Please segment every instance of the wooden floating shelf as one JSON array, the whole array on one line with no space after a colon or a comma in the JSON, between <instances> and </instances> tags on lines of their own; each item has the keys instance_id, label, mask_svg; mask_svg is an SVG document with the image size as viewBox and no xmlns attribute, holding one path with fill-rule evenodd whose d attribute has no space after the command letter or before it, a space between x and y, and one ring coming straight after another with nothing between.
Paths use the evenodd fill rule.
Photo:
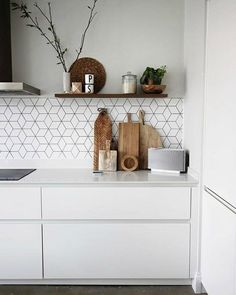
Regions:
<instances>
[{"instance_id":1,"label":"wooden floating shelf","mask_svg":"<svg viewBox=\"0 0 236 295\"><path fill-rule=\"evenodd\" d=\"M61 98L167 98L168 96L168 94L111 94L103 93L105 94L100 93L96 94L84 94L86 93L78 94L59 93L54 95L56 96L54 97Z\"/></svg>"}]
</instances>

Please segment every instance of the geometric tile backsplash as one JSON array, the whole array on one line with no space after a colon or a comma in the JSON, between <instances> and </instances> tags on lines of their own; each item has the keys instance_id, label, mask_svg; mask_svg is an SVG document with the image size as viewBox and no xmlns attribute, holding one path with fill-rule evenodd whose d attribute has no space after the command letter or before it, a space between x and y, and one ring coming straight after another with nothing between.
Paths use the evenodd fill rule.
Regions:
<instances>
[{"instance_id":1,"label":"geometric tile backsplash","mask_svg":"<svg viewBox=\"0 0 236 295\"><path fill-rule=\"evenodd\" d=\"M17 97L9 98L11 97L0 98L0 159L82 159L91 158L93 154L93 126L98 114L97 109L100 107L106 107L113 122L113 136L118 137L118 123L126 119L126 113L130 111L133 120L138 121L138 112L141 108L145 113L145 122L155 127L160 134L164 147L171 148L182 148L183 114L183 98L166 98L162 99L140 98L106 98L102 99L98 98L73 99L67 98L64 99L51 97Z\"/></svg>"}]
</instances>

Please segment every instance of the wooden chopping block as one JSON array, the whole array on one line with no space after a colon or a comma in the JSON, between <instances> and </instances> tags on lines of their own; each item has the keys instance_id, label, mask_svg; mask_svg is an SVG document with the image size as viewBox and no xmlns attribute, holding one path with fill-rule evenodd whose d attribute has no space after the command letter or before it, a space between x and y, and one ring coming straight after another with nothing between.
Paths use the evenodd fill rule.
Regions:
<instances>
[{"instance_id":1,"label":"wooden chopping block","mask_svg":"<svg viewBox=\"0 0 236 295\"><path fill-rule=\"evenodd\" d=\"M128 118L128 122L119 123L119 130L118 151L118 166L119 170L123 170L121 164L122 158L127 155L133 156L139 159L139 136L140 124L138 123L133 123L131 120L131 114L127 114Z\"/></svg>"},{"instance_id":2,"label":"wooden chopping block","mask_svg":"<svg viewBox=\"0 0 236 295\"><path fill-rule=\"evenodd\" d=\"M116 171L117 169L117 151L115 150L111 150L110 148L111 144L110 140L107 140L106 143L106 150L99 150L99 171L112 172Z\"/></svg>"},{"instance_id":3,"label":"wooden chopping block","mask_svg":"<svg viewBox=\"0 0 236 295\"><path fill-rule=\"evenodd\" d=\"M140 131L139 152L139 168L142 169L147 169L148 167L148 148L155 148L162 147L162 144L160 136L156 129L153 127L144 123L144 111L141 110L139 113Z\"/></svg>"}]
</instances>

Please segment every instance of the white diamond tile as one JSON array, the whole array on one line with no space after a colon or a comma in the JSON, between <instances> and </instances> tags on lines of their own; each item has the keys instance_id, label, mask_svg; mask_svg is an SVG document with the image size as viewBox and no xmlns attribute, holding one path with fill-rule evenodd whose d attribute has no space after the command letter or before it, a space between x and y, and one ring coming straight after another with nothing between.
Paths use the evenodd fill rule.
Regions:
<instances>
[{"instance_id":1,"label":"white diamond tile","mask_svg":"<svg viewBox=\"0 0 236 295\"><path fill-rule=\"evenodd\" d=\"M166 120L167 122L169 118L170 118L171 114L171 112L169 108L167 106L166 109L165 109L163 114Z\"/></svg>"},{"instance_id":2,"label":"white diamond tile","mask_svg":"<svg viewBox=\"0 0 236 295\"><path fill-rule=\"evenodd\" d=\"M66 129L63 134L64 137L71 137L73 132L73 129ZM65 140L68 141L68 139Z\"/></svg>"},{"instance_id":3,"label":"white diamond tile","mask_svg":"<svg viewBox=\"0 0 236 295\"><path fill-rule=\"evenodd\" d=\"M7 108L7 106L1 106L0 104L0 114L4 114Z\"/></svg>"},{"instance_id":4,"label":"white diamond tile","mask_svg":"<svg viewBox=\"0 0 236 295\"><path fill-rule=\"evenodd\" d=\"M6 120L7 120L4 114L0 114L0 122L4 121L3 122L4 124ZM12 114L12 116L13 116L13 115Z\"/></svg>"},{"instance_id":5,"label":"white diamond tile","mask_svg":"<svg viewBox=\"0 0 236 295\"><path fill-rule=\"evenodd\" d=\"M171 106L175 106L176 107L179 101L183 99L179 98L172 98L169 102L169 104L167 105Z\"/></svg>"},{"instance_id":6,"label":"white diamond tile","mask_svg":"<svg viewBox=\"0 0 236 295\"><path fill-rule=\"evenodd\" d=\"M183 98L177 98L160 99L140 98L131 98L75 99L67 99L36 97L28 98L0 98L0 159L73 159L77 158L86 159L91 159L93 152L93 133L94 123L98 115L98 107L106 107L113 123L113 135L116 140L118 136L118 122L127 121L127 112L131 112L133 121L138 121L138 114L140 109L144 110L146 123L155 127L160 134L165 147L174 148L182 148L183 110Z\"/></svg>"},{"instance_id":7,"label":"white diamond tile","mask_svg":"<svg viewBox=\"0 0 236 295\"><path fill-rule=\"evenodd\" d=\"M183 119L182 115L179 115L176 121L176 122L180 128L182 127L183 123Z\"/></svg>"},{"instance_id":8,"label":"white diamond tile","mask_svg":"<svg viewBox=\"0 0 236 295\"><path fill-rule=\"evenodd\" d=\"M146 106L149 107L152 101L152 100L153 99L149 98L144 99L146 98L140 98L139 101L141 106L144 107Z\"/></svg>"},{"instance_id":9,"label":"white diamond tile","mask_svg":"<svg viewBox=\"0 0 236 295\"><path fill-rule=\"evenodd\" d=\"M8 150L6 144L6 143L8 139L8 137L2 137L0 140L1 148L0 149L0 153Z\"/></svg>"},{"instance_id":10,"label":"white diamond tile","mask_svg":"<svg viewBox=\"0 0 236 295\"><path fill-rule=\"evenodd\" d=\"M170 129L169 134L168 132L168 136L172 137L176 137L178 133L179 130L177 129Z\"/></svg>"},{"instance_id":11,"label":"white diamond tile","mask_svg":"<svg viewBox=\"0 0 236 295\"><path fill-rule=\"evenodd\" d=\"M156 99L153 99L150 105L150 107L153 113L155 113L157 109L158 105Z\"/></svg>"},{"instance_id":12,"label":"white diamond tile","mask_svg":"<svg viewBox=\"0 0 236 295\"><path fill-rule=\"evenodd\" d=\"M124 110L125 108L126 113L129 112L130 112L131 104L128 100L124 105Z\"/></svg>"},{"instance_id":13,"label":"white diamond tile","mask_svg":"<svg viewBox=\"0 0 236 295\"><path fill-rule=\"evenodd\" d=\"M157 126L155 127L159 130L162 130L166 122L159 121ZM158 119L159 119L159 118L158 117Z\"/></svg>"},{"instance_id":14,"label":"white diamond tile","mask_svg":"<svg viewBox=\"0 0 236 295\"><path fill-rule=\"evenodd\" d=\"M50 100L52 107L60 107L61 104L57 98L51 98Z\"/></svg>"},{"instance_id":15,"label":"white diamond tile","mask_svg":"<svg viewBox=\"0 0 236 295\"><path fill-rule=\"evenodd\" d=\"M24 112L23 116L26 122L33 121L34 121L35 117L34 119L31 114L27 113L29 114L25 114ZM12 120L12 119L11 118L11 120Z\"/></svg>"},{"instance_id":16,"label":"white diamond tile","mask_svg":"<svg viewBox=\"0 0 236 295\"><path fill-rule=\"evenodd\" d=\"M19 138L18 137L20 133L20 129L13 129L11 133L11 137L14 138L14 137L18 138L19 142L21 142ZM0 140L2 136L1 134L0 138Z\"/></svg>"},{"instance_id":17,"label":"white diamond tile","mask_svg":"<svg viewBox=\"0 0 236 295\"><path fill-rule=\"evenodd\" d=\"M171 131L171 129L168 123L165 124L163 129L165 134L167 135L165 136L168 136L170 131Z\"/></svg>"},{"instance_id":18,"label":"white diamond tile","mask_svg":"<svg viewBox=\"0 0 236 295\"><path fill-rule=\"evenodd\" d=\"M115 104L115 106L124 106L125 103L127 99L125 98L121 98L117 99L117 100Z\"/></svg>"},{"instance_id":19,"label":"white diamond tile","mask_svg":"<svg viewBox=\"0 0 236 295\"><path fill-rule=\"evenodd\" d=\"M13 122L15 121L11 122L10 123L11 127L12 125L13 130L12 131L15 129L20 129L20 126L18 122Z\"/></svg>"},{"instance_id":20,"label":"white diamond tile","mask_svg":"<svg viewBox=\"0 0 236 295\"><path fill-rule=\"evenodd\" d=\"M24 145L31 145L34 140L34 137L33 136L30 136L26 137L24 141Z\"/></svg>"},{"instance_id":21,"label":"white diamond tile","mask_svg":"<svg viewBox=\"0 0 236 295\"><path fill-rule=\"evenodd\" d=\"M77 141L75 142L78 144L84 144L87 138L88 137L78 137Z\"/></svg>"},{"instance_id":22,"label":"white diamond tile","mask_svg":"<svg viewBox=\"0 0 236 295\"><path fill-rule=\"evenodd\" d=\"M60 106L52 106L51 110L50 108L50 113L53 114L57 114L60 108Z\"/></svg>"},{"instance_id":23,"label":"white diamond tile","mask_svg":"<svg viewBox=\"0 0 236 295\"><path fill-rule=\"evenodd\" d=\"M151 113L145 113L145 119L144 117L145 121L144 119L145 123L147 123L151 122L151 120L153 116L153 114Z\"/></svg>"},{"instance_id":24,"label":"white diamond tile","mask_svg":"<svg viewBox=\"0 0 236 295\"><path fill-rule=\"evenodd\" d=\"M165 107L166 106L165 101L166 100L161 98L157 100L156 99L157 106L160 107Z\"/></svg>"},{"instance_id":25,"label":"white diamond tile","mask_svg":"<svg viewBox=\"0 0 236 295\"><path fill-rule=\"evenodd\" d=\"M172 128L170 129L179 129L179 128L178 124L174 121L170 121L168 122L170 127Z\"/></svg>"},{"instance_id":26,"label":"white diamond tile","mask_svg":"<svg viewBox=\"0 0 236 295\"><path fill-rule=\"evenodd\" d=\"M79 121L79 120L76 115L77 114L74 114L71 120L71 123L74 128L78 125Z\"/></svg>"},{"instance_id":27,"label":"white diamond tile","mask_svg":"<svg viewBox=\"0 0 236 295\"><path fill-rule=\"evenodd\" d=\"M6 145L7 149L10 151L13 145L12 139L10 138L8 138L5 145Z\"/></svg>"},{"instance_id":28,"label":"white diamond tile","mask_svg":"<svg viewBox=\"0 0 236 295\"><path fill-rule=\"evenodd\" d=\"M106 106L103 100L101 99L100 99L97 104L97 107L100 108L105 108Z\"/></svg>"},{"instance_id":29,"label":"white diamond tile","mask_svg":"<svg viewBox=\"0 0 236 295\"><path fill-rule=\"evenodd\" d=\"M38 118L37 116L37 121L43 122L46 118L48 116L44 113L39 113Z\"/></svg>"},{"instance_id":30,"label":"white diamond tile","mask_svg":"<svg viewBox=\"0 0 236 295\"><path fill-rule=\"evenodd\" d=\"M0 130L5 128L7 124L7 121L0 121Z\"/></svg>"},{"instance_id":31,"label":"white diamond tile","mask_svg":"<svg viewBox=\"0 0 236 295\"><path fill-rule=\"evenodd\" d=\"M150 104L149 106L145 105L141 105L141 109L146 113L144 114L152 114L153 113L151 107L150 109Z\"/></svg>"},{"instance_id":32,"label":"white diamond tile","mask_svg":"<svg viewBox=\"0 0 236 295\"><path fill-rule=\"evenodd\" d=\"M5 116L7 120L11 120L10 119L13 113L12 112L10 109L11 108L7 108L4 113Z\"/></svg>"},{"instance_id":33,"label":"white diamond tile","mask_svg":"<svg viewBox=\"0 0 236 295\"><path fill-rule=\"evenodd\" d=\"M47 132L48 129L40 129L38 133L37 132L37 137L44 137Z\"/></svg>"},{"instance_id":34,"label":"white diamond tile","mask_svg":"<svg viewBox=\"0 0 236 295\"><path fill-rule=\"evenodd\" d=\"M97 114L93 113L91 116L89 121L91 122L89 123L93 123L94 125L94 123L97 118L98 114L96 113Z\"/></svg>"},{"instance_id":35,"label":"white diamond tile","mask_svg":"<svg viewBox=\"0 0 236 295\"><path fill-rule=\"evenodd\" d=\"M130 113L134 114L138 114L139 110L140 110L140 106L138 105L134 105L136 106L131 106L129 110Z\"/></svg>"},{"instance_id":36,"label":"white diamond tile","mask_svg":"<svg viewBox=\"0 0 236 295\"><path fill-rule=\"evenodd\" d=\"M6 127L4 128L7 134L10 135L13 129L13 128L10 123L8 123L4 126Z\"/></svg>"}]
</instances>

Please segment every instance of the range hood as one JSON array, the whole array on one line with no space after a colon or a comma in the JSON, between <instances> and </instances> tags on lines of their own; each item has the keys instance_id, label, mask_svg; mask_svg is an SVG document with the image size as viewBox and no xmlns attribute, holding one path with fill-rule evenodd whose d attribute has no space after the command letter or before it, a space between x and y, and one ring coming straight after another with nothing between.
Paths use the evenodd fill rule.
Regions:
<instances>
[{"instance_id":1,"label":"range hood","mask_svg":"<svg viewBox=\"0 0 236 295\"><path fill-rule=\"evenodd\" d=\"M11 42L11 38L10 15L10 0L0 0L0 96L31 95L40 95L40 90L36 88L22 82L12 82L12 73Z\"/></svg>"},{"instance_id":2,"label":"range hood","mask_svg":"<svg viewBox=\"0 0 236 295\"><path fill-rule=\"evenodd\" d=\"M28 95L40 95L40 90L34 87L22 82L0 82L0 96L10 96L23 95L21 96Z\"/></svg>"}]
</instances>

